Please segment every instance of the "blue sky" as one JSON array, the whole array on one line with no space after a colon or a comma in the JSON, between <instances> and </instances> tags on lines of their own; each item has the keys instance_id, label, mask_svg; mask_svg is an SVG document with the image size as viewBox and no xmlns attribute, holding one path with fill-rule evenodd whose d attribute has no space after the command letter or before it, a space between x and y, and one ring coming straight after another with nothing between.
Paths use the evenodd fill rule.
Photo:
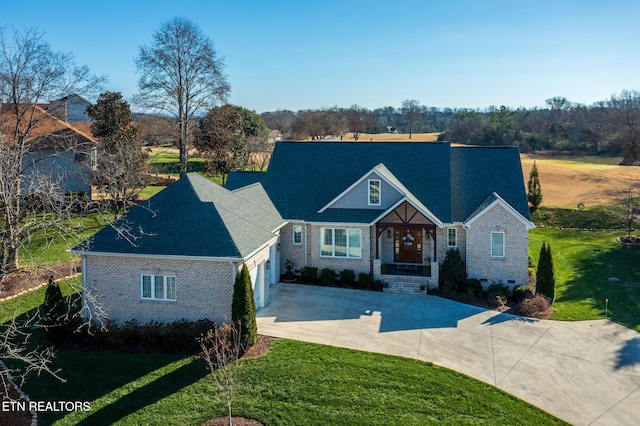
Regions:
<instances>
[{"instance_id":1,"label":"blue sky","mask_svg":"<svg viewBox=\"0 0 640 426\"><path fill-rule=\"evenodd\" d=\"M108 76L107 90L120 91L129 101L138 88L134 60L141 45L150 43L153 34L163 22L177 16L191 18L212 41L226 63L225 71L232 87L230 102L261 112L282 109L299 109L359 105L372 109L388 105L398 107L404 99L416 99L426 106L484 108L490 106L528 107L543 106L545 99L561 95L574 102L589 103L606 99L624 89L640 90L640 3L636 0L593 1L585 0L490 1L327 0L143 1L106 0L101 2L68 0L64 2L34 0L3 3L0 24L7 30L38 27L54 50L73 53L78 64L89 66L93 73Z\"/></svg>"}]
</instances>

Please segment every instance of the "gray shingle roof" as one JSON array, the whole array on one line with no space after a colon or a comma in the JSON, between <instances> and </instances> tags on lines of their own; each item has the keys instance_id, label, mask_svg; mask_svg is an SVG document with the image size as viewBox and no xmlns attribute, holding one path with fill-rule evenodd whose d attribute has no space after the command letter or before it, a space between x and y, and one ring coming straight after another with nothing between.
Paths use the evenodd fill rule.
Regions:
<instances>
[{"instance_id":1,"label":"gray shingle roof","mask_svg":"<svg viewBox=\"0 0 640 426\"><path fill-rule=\"evenodd\" d=\"M195 173L184 176L178 181L145 202L134 208L112 226L104 228L84 243L74 249L90 252L161 255L244 258L273 238L273 231L285 223L270 203L266 203L264 192L259 185L238 193L232 192ZM129 226L136 235L141 229L144 235L132 243L118 234L115 228Z\"/></svg>"},{"instance_id":2,"label":"gray shingle roof","mask_svg":"<svg viewBox=\"0 0 640 426\"><path fill-rule=\"evenodd\" d=\"M528 220L530 219L518 147L482 147L452 146L448 143L408 143L388 142L356 143L334 142L277 142L267 173L232 172L227 181L226 188L235 189L260 181L282 217L294 220L318 220L354 222L366 221L370 215L362 213L354 214L351 221L341 212L328 212L321 214L316 213L365 174L380 164L385 165L381 170L387 178L399 181L405 189L441 221L447 223L462 222L472 214L494 191Z\"/></svg>"},{"instance_id":3,"label":"gray shingle roof","mask_svg":"<svg viewBox=\"0 0 640 426\"><path fill-rule=\"evenodd\" d=\"M277 142L267 171L262 176L255 174L247 175L243 172L232 172L227 181L226 187L232 189L238 188L250 182L260 181L283 218L288 219L306 219L310 217L374 167L381 163L415 196L437 216L446 221L451 215L450 190L450 152L448 143L392 143L378 142L366 143L324 142Z\"/></svg>"}]
</instances>

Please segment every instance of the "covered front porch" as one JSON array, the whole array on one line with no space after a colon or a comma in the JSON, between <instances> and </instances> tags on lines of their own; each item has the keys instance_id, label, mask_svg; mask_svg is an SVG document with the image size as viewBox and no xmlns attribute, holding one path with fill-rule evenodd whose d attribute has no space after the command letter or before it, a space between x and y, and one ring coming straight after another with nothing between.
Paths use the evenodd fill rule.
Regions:
<instances>
[{"instance_id":1,"label":"covered front porch","mask_svg":"<svg viewBox=\"0 0 640 426\"><path fill-rule=\"evenodd\" d=\"M375 224L375 257L373 263L373 274L375 280L380 280L386 283L413 283L431 288L438 288L438 274L439 268L437 256L437 227L434 222L411 203L404 201Z\"/></svg>"}]
</instances>

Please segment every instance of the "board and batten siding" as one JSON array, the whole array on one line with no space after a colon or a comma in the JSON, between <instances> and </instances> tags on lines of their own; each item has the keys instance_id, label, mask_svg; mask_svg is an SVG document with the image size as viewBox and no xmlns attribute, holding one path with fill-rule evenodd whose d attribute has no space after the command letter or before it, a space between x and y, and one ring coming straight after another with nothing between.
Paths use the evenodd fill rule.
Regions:
<instances>
[{"instance_id":1,"label":"board and batten siding","mask_svg":"<svg viewBox=\"0 0 640 426\"><path fill-rule=\"evenodd\" d=\"M370 209L375 209L384 210L390 207L404 196L387 182L374 173L371 173L363 180L330 206L333 208L347 208ZM381 199L380 205L369 205L369 180L381 180L380 192Z\"/></svg>"}]
</instances>

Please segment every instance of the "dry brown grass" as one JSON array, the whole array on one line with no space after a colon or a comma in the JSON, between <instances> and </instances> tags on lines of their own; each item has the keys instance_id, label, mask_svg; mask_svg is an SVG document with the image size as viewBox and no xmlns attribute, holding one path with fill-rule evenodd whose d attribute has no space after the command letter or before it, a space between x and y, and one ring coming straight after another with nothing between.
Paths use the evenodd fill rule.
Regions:
<instances>
[{"instance_id":1,"label":"dry brown grass","mask_svg":"<svg viewBox=\"0 0 640 426\"><path fill-rule=\"evenodd\" d=\"M384 133L374 134L360 133L358 142L371 142L369 141L377 142L435 142L440 134L441 133L413 133L410 140L409 138L409 134L400 134ZM354 142L353 133L347 133L342 140L346 142Z\"/></svg>"},{"instance_id":2,"label":"dry brown grass","mask_svg":"<svg viewBox=\"0 0 640 426\"><path fill-rule=\"evenodd\" d=\"M640 180L640 167L619 166L583 163L582 162L540 158L535 159L538 168L543 196L543 206L552 207L565 207L576 208L579 202L588 207L610 204L615 199L624 197L626 192L631 188L636 188ZM528 180L534 159L527 155L521 156L525 184Z\"/></svg>"}]
</instances>

